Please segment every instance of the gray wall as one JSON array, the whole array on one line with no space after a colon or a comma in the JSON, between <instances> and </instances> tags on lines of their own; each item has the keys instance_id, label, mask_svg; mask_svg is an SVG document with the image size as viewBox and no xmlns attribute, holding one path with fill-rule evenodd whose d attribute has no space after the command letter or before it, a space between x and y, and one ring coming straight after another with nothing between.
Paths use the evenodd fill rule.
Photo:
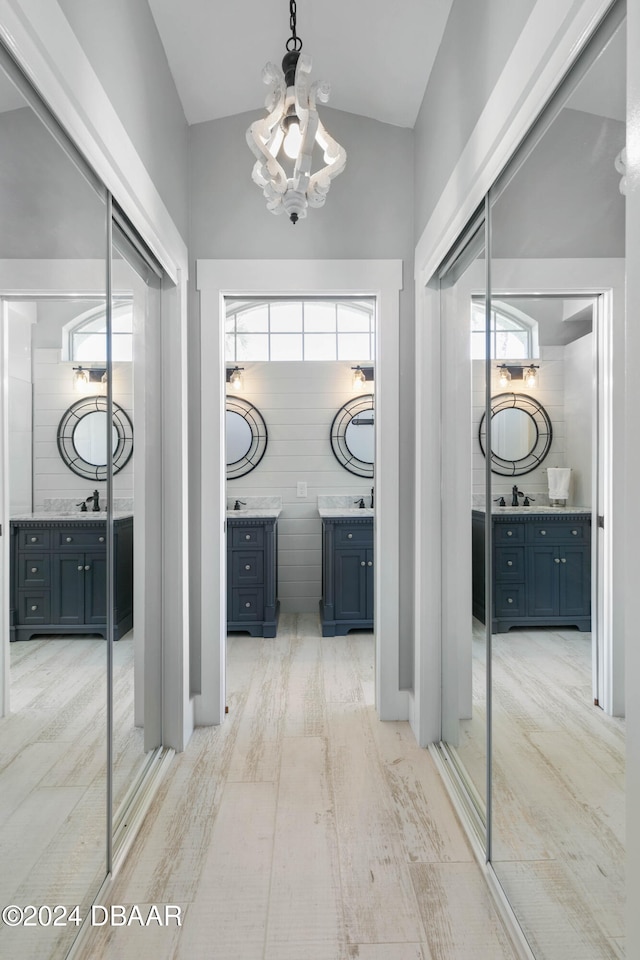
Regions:
<instances>
[{"instance_id":1,"label":"gray wall","mask_svg":"<svg viewBox=\"0 0 640 960\"><path fill-rule=\"evenodd\" d=\"M188 127L159 36L146 0L59 0L60 6L82 46L184 240L188 234L188 200L187 159Z\"/></svg>"},{"instance_id":2,"label":"gray wall","mask_svg":"<svg viewBox=\"0 0 640 960\"><path fill-rule=\"evenodd\" d=\"M429 81L415 127L415 241L419 239L459 157L535 4L535 0L454 0L443 38Z\"/></svg>"},{"instance_id":3,"label":"gray wall","mask_svg":"<svg viewBox=\"0 0 640 960\"><path fill-rule=\"evenodd\" d=\"M347 149L346 171L333 182L324 208L311 210L307 218L294 226L283 215L275 216L268 211L261 190L250 180L254 159L245 139L246 129L263 111L251 112L190 127L191 228L189 242L191 258L286 259L402 259L404 263L404 286L400 301L400 347L402 368L412 370L414 357L413 222L413 132L324 107L320 113L329 132ZM413 529L410 510L402 511L401 600L402 685L411 687L413 664L412 639L412 557ZM401 388L401 415L400 432L402 475L398 495L407 505L413 501L413 445L414 409L412 377ZM192 465L197 457L198 424L192 416ZM192 356L199 356L194 306ZM191 396L194 414L200 387L194 377Z\"/></svg>"}]
</instances>

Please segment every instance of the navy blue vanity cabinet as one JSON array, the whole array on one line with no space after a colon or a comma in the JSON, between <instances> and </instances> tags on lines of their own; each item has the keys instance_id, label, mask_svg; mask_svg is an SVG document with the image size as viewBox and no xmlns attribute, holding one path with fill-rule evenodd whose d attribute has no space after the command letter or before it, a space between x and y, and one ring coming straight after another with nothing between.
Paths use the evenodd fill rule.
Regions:
<instances>
[{"instance_id":1,"label":"navy blue vanity cabinet","mask_svg":"<svg viewBox=\"0 0 640 960\"><path fill-rule=\"evenodd\" d=\"M350 630L373 629L373 611L374 591L373 516L360 518L350 517L323 518L323 594L320 605L322 636L346 635Z\"/></svg>"},{"instance_id":2,"label":"navy blue vanity cabinet","mask_svg":"<svg viewBox=\"0 0 640 960\"><path fill-rule=\"evenodd\" d=\"M276 637L280 603L277 599L277 518L248 517L227 519L227 630L248 632L251 636Z\"/></svg>"},{"instance_id":3,"label":"navy blue vanity cabinet","mask_svg":"<svg viewBox=\"0 0 640 960\"><path fill-rule=\"evenodd\" d=\"M52 520L41 518L15 520L11 522L11 640L29 640L34 634L53 635L98 634L105 637L107 628L107 591L106 524L104 519ZM119 639L133 627L133 517L114 519L114 639Z\"/></svg>"},{"instance_id":4,"label":"navy blue vanity cabinet","mask_svg":"<svg viewBox=\"0 0 640 960\"><path fill-rule=\"evenodd\" d=\"M589 514L513 514L492 516L493 544L493 605L492 632L503 632L512 627L543 626L575 626L588 632L591 628L591 522ZM472 516L473 567L473 613L480 621L485 622L484 570L485 514L475 510Z\"/></svg>"}]
</instances>

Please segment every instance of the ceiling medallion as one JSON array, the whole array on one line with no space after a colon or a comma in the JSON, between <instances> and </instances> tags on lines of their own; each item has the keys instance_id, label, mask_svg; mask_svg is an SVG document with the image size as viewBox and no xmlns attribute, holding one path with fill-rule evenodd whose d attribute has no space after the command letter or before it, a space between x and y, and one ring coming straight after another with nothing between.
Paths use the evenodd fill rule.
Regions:
<instances>
[{"instance_id":1,"label":"ceiling medallion","mask_svg":"<svg viewBox=\"0 0 640 960\"><path fill-rule=\"evenodd\" d=\"M316 111L316 101L328 103L330 87L326 81L310 83L311 58L301 53L302 42L296 33L296 1L290 0L290 21L291 35L287 41L281 69L269 61L263 71L263 82L274 85L265 102L268 116L251 124L247 132L247 142L257 159L252 172L253 181L262 188L269 210L275 214L286 212L293 224L307 215L307 208L323 206L333 178L342 172L346 163L346 151L326 131ZM312 174L313 153L315 145L322 151L324 166Z\"/></svg>"}]
</instances>

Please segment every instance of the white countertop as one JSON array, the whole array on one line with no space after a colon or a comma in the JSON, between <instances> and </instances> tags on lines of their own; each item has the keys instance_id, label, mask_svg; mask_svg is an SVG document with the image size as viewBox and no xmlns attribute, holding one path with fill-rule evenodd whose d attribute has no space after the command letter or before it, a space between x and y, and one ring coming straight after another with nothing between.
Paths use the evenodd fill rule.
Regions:
<instances>
[{"instance_id":1,"label":"white countertop","mask_svg":"<svg viewBox=\"0 0 640 960\"><path fill-rule=\"evenodd\" d=\"M30 521L40 522L51 521L106 521L107 515L106 511L93 511L89 510L85 512L79 510L72 512L40 511L28 514L24 514L12 516L10 520L19 522ZM125 519L133 516L132 511L116 511L111 515L114 520Z\"/></svg>"},{"instance_id":2,"label":"white countertop","mask_svg":"<svg viewBox=\"0 0 640 960\"><path fill-rule=\"evenodd\" d=\"M321 518L338 518L342 517L349 518L362 518L373 517L374 513L374 508L369 507L361 508L355 507L319 507L318 512Z\"/></svg>"},{"instance_id":3,"label":"white countertop","mask_svg":"<svg viewBox=\"0 0 640 960\"><path fill-rule=\"evenodd\" d=\"M231 509L226 511L226 517L229 519L277 519L281 512L281 508L272 507L270 508L261 508L241 509L237 510Z\"/></svg>"},{"instance_id":4,"label":"white countertop","mask_svg":"<svg viewBox=\"0 0 640 960\"><path fill-rule=\"evenodd\" d=\"M494 504L491 511L492 515L507 515L511 516L526 515L548 515L591 514L591 508L587 507L573 506L564 507L538 506L532 505L527 507L519 506L516 507L508 506L501 507ZM481 513L486 512L484 507L472 507L473 511Z\"/></svg>"}]
</instances>

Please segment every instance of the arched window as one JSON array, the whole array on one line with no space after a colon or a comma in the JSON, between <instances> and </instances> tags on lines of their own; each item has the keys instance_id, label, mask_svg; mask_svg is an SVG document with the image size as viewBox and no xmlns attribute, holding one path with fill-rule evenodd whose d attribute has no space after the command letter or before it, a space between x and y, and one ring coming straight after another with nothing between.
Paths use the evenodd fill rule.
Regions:
<instances>
[{"instance_id":1,"label":"arched window","mask_svg":"<svg viewBox=\"0 0 640 960\"><path fill-rule=\"evenodd\" d=\"M494 299L492 303L491 316L491 359L533 359L539 356L538 339L538 321L523 312L514 306ZM472 300L471 321L471 359L483 359L485 355L486 314L484 298L474 296Z\"/></svg>"},{"instance_id":2,"label":"arched window","mask_svg":"<svg viewBox=\"0 0 640 960\"><path fill-rule=\"evenodd\" d=\"M354 299L302 299L247 299L226 301L226 361L281 361L319 360L372 361L375 356L375 302L374 298Z\"/></svg>"},{"instance_id":3,"label":"arched window","mask_svg":"<svg viewBox=\"0 0 640 960\"><path fill-rule=\"evenodd\" d=\"M87 363L92 362L104 363L106 359L106 316L105 309L102 305L84 312L63 326L63 359ZM116 361L131 361L133 357L132 339L133 327L133 305L131 299L114 304L112 311L112 358Z\"/></svg>"}]
</instances>

